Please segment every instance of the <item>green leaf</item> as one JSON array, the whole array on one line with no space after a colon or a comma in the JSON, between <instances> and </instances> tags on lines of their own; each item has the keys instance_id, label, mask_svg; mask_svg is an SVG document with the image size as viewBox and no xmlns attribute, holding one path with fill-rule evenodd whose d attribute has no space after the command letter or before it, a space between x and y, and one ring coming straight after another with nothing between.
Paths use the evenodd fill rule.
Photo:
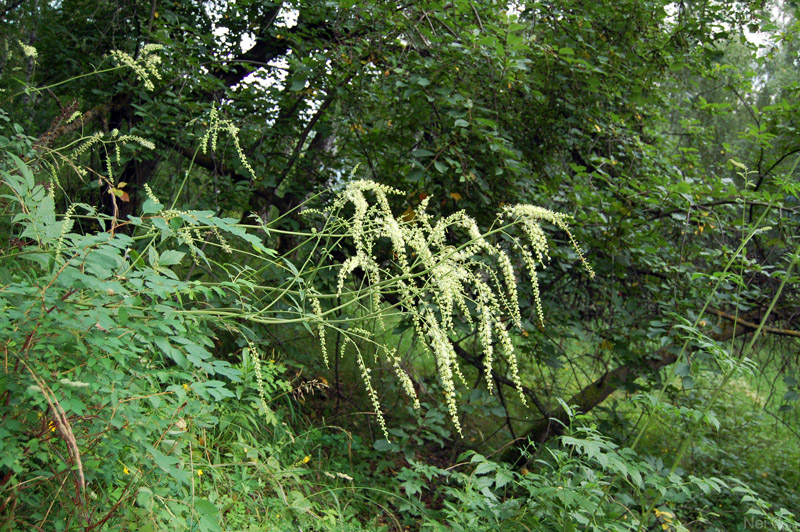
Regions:
<instances>
[{"instance_id":1,"label":"green leaf","mask_svg":"<svg viewBox=\"0 0 800 532\"><path fill-rule=\"evenodd\" d=\"M373 448L378 451L381 452L394 451L396 446L389 441L385 439L376 440L373 444Z\"/></svg>"},{"instance_id":2,"label":"green leaf","mask_svg":"<svg viewBox=\"0 0 800 532\"><path fill-rule=\"evenodd\" d=\"M720 424L719 420L718 419L715 414L711 411L709 411L705 416L705 420L708 424L712 426L717 430L719 430Z\"/></svg>"},{"instance_id":3,"label":"green leaf","mask_svg":"<svg viewBox=\"0 0 800 532\"><path fill-rule=\"evenodd\" d=\"M299 491L294 490L289 492L288 496L290 508L296 511L304 513L308 512L312 509L312 505L310 501Z\"/></svg>"},{"instance_id":4,"label":"green leaf","mask_svg":"<svg viewBox=\"0 0 800 532\"><path fill-rule=\"evenodd\" d=\"M160 212L164 206L161 204L156 202L149 198L145 200L142 206L142 214L152 214Z\"/></svg>"},{"instance_id":5,"label":"green leaf","mask_svg":"<svg viewBox=\"0 0 800 532\"><path fill-rule=\"evenodd\" d=\"M155 502L153 498L153 492L150 488L146 487L140 487L137 492L136 503L141 507L149 511L154 507Z\"/></svg>"},{"instance_id":6,"label":"green leaf","mask_svg":"<svg viewBox=\"0 0 800 532\"><path fill-rule=\"evenodd\" d=\"M495 471L498 465L493 462L487 461L479 463L474 472L475 475L480 475Z\"/></svg>"},{"instance_id":7,"label":"green leaf","mask_svg":"<svg viewBox=\"0 0 800 532\"><path fill-rule=\"evenodd\" d=\"M496 472L495 479L495 487L499 489L503 487L514 480L513 473L505 469L498 468Z\"/></svg>"},{"instance_id":8,"label":"green leaf","mask_svg":"<svg viewBox=\"0 0 800 532\"><path fill-rule=\"evenodd\" d=\"M160 266L167 266L172 265L179 264L185 255L185 253L179 251L173 250L167 250L159 256L158 262Z\"/></svg>"},{"instance_id":9,"label":"green leaf","mask_svg":"<svg viewBox=\"0 0 800 532\"><path fill-rule=\"evenodd\" d=\"M793 390L789 390L784 394L783 399L784 401L789 402L794 402L798 401L799 398L800 400L800 393L797 393L799 392Z\"/></svg>"},{"instance_id":10,"label":"green leaf","mask_svg":"<svg viewBox=\"0 0 800 532\"><path fill-rule=\"evenodd\" d=\"M148 263L151 267L155 268L158 264L158 257L159 259L158 253L153 245L148 247Z\"/></svg>"},{"instance_id":11,"label":"green leaf","mask_svg":"<svg viewBox=\"0 0 800 532\"><path fill-rule=\"evenodd\" d=\"M150 453L156 465L165 472L172 474L175 470L174 466L179 463L178 459L172 456L169 456L159 451L154 448L150 448Z\"/></svg>"},{"instance_id":12,"label":"green leaf","mask_svg":"<svg viewBox=\"0 0 800 532\"><path fill-rule=\"evenodd\" d=\"M677 365L675 369L675 375L683 377L691 375L691 367L688 363L682 362Z\"/></svg>"}]
</instances>

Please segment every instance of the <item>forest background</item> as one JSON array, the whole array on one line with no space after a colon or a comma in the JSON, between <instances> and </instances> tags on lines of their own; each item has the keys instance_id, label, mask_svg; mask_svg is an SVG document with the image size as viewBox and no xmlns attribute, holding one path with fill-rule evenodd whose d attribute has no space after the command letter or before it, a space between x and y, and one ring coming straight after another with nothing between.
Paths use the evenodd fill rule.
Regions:
<instances>
[{"instance_id":1,"label":"forest background","mask_svg":"<svg viewBox=\"0 0 800 532\"><path fill-rule=\"evenodd\" d=\"M0 11L0 530L676 530L705 531L798 530L800 470L799 356L800 88L800 22L797 2L667 1L660 0L499 2L209 1L3 0Z\"/></svg>"}]
</instances>

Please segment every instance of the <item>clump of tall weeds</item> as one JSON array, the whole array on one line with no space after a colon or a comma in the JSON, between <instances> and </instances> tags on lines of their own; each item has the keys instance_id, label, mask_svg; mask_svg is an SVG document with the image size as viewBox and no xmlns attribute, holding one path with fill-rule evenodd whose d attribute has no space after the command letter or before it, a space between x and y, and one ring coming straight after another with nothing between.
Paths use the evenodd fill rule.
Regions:
<instances>
[{"instance_id":1,"label":"clump of tall weeds","mask_svg":"<svg viewBox=\"0 0 800 532\"><path fill-rule=\"evenodd\" d=\"M424 199L413 213L398 217L393 214L389 197L403 192L371 181L355 180L346 184L327 210L308 209L306 213L322 214L326 222L324 230L351 240L351 254L338 269L336 299L366 301L367 316L374 318L382 329L386 312L398 312L409 318L425 352L433 356L449 413L456 430L461 433L457 412L456 380L466 384L454 346L457 319L477 332L482 353L488 390L492 391L491 369L497 349L508 359L512 379L524 405L525 400L510 328L523 326L518 299L518 269L527 270L533 290L538 320L544 324L537 273L549 260L548 243L542 224L551 224L565 231L590 276L594 275L569 229L566 216L537 206L520 205L503 208L489 231L483 231L464 210L438 219L427 212L429 198ZM343 347L354 346L361 374L385 435L385 424L364 358L353 336L371 339L374 335L362 328L345 332ZM395 369L402 388L418 406L418 401L409 377L401 367L394 350L376 343L376 351L384 355ZM318 296L312 296L312 308L318 317L317 327L324 350L326 326L334 326L326 322ZM355 276L361 288L345 292L346 281ZM493 238L504 234L512 245L504 247Z\"/></svg>"}]
</instances>

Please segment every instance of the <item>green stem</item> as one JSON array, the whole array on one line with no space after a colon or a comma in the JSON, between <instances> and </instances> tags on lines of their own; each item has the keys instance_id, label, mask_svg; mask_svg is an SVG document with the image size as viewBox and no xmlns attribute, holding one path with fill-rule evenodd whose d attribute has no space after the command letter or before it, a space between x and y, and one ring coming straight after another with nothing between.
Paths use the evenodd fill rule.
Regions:
<instances>
[{"instance_id":1,"label":"green stem","mask_svg":"<svg viewBox=\"0 0 800 532\"><path fill-rule=\"evenodd\" d=\"M740 355L739 364L735 365L725 374L721 383L715 390L702 411L702 415L699 420L692 424L688 433L684 435L681 444L670 469L670 475L674 473L693 439L699 425L700 420L705 419L707 415L726 386L737 372L741 363L750 353L755 343L758 339L766 323L783 291L792 271L800 260L800 245L796 250L778 289L750 341ZM660 500L660 496L655 496L648 510L643 512L640 521L640 529L645 515L651 513Z\"/></svg>"}]
</instances>

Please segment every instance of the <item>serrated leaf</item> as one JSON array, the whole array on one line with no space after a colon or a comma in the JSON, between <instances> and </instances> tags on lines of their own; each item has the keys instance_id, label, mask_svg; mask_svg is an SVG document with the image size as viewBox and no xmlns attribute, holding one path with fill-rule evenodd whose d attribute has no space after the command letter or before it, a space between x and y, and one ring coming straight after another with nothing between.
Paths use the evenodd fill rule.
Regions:
<instances>
[{"instance_id":1,"label":"serrated leaf","mask_svg":"<svg viewBox=\"0 0 800 532\"><path fill-rule=\"evenodd\" d=\"M307 512L311 510L312 506L311 502L300 492L294 490L288 493L288 498L290 502L290 507L295 510L302 512Z\"/></svg>"},{"instance_id":2,"label":"serrated leaf","mask_svg":"<svg viewBox=\"0 0 800 532\"><path fill-rule=\"evenodd\" d=\"M154 507L153 493L151 489L146 487L139 487L136 499L136 503L141 507L149 511Z\"/></svg>"},{"instance_id":3,"label":"serrated leaf","mask_svg":"<svg viewBox=\"0 0 800 532\"><path fill-rule=\"evenodd\" d=\"M498 465L493 462L485 461L479 464L476 468L474 474L476 475L480 475L495 471Z\"/></svg>"},{"instance_id":4,"label":"serrated leaf","mask_svg":"<svg viewBox=\"0 0 800 532\"><path fill-rule=\"evenodd\" d=\"M720 424L719 420L713 412L709 411L705 416L705 420L708 424L712 426L717 430L719 430Z\"/></svg>"},{"instance_id":5,"label":"serrated leaf","mask_svg":"<svg viewBox=\"0 0 800 532\"><path fill-rule=\"evenodd\" d=\"M185 255L185 253L175 250L168 250L163 253L159 256L158 262L160 266L165 266L179 264Z\"/></svg>"},{"instance_id":6,"label":"serrated leaf","mask_svg":"<svg viewBox=\"0 0 800 532\"><path fill-rule=\"evenodd\" d=\"M160 212L164 206L160 203L158 203L149 198L145 200L142 206L142 214L151 214Z\"/></svg>"},{"instance_id":7,"label":"serrated leaf","mask_svg":"<svg viewBox=\"0 0 800 532\"><path fill-rule=\"evenodd\" d=\"M512 473L504 469L500 469L496 471L495 482L495 488L501 488L511 482L514 478Z\"/></svg>"}]
</instances>

